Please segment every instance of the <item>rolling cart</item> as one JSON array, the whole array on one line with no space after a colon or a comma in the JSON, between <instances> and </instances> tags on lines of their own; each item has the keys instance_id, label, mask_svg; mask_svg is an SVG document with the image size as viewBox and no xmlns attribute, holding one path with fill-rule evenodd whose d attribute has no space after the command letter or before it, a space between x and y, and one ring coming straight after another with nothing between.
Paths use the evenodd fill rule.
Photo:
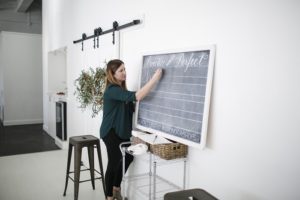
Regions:
<instances>
[{"instance_id":1,"label":"rolling cart","mask_svg":"<svg viewBox=\"0 0 300 200\"><path fill-rule=\"evenodd\" d=\"M186 189L186 169L187 159L186 157L172 160L165 160L160 158L152 153L148 152L142 156L146 157L145 161L149 162L149 167L148 172L140 174L136 174L128 176L129 175L125 176L125 154L128 153L134 156L132 152L128 151L128 146L132 144L132 142L124 142L119 145L122 155L122 168L123 172L122 189L122 195L125 200L129 200L128 195L127 188L130 182L132 185L136 181L140 179L148 179L141 185L136 187L136 190L142 194L145 198L143 199L156 200L162 200L164 195L169 192L175 191L182 190ZM183 162L183 169L182 186L179 186L169 181L162 177L157 174L157 167L163 165L173 164L174 163ZM159 184L164 186L159 188L161 189L159 192L157 186Z\"/></svg>"}]
</instances>

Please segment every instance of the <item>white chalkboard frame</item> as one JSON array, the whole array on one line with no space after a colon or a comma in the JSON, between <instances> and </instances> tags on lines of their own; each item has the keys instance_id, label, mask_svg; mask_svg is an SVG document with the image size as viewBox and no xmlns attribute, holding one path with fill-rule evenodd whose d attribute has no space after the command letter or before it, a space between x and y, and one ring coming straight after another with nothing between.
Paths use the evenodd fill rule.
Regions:
<instances>
[{"instance_id":1,"label":"white chalkboard frame","mask_svg":"<svg viewBox=\"0 0 300 200\"><path fill-rule=\"evenodd\" d=\"M194 147L201 149L205 148L206 142L207 132L209 112L210 104L211 92L213 77L214 66L215 56L215 45L210 45L206 46L202 46L191 48L187 48L174 50L160 51L152 52L148 52L143 55L143 57L146 56L164 54L175 53L186 52L201 51L205 51L209 50L210 52L208 67L207 78L205 97L204 109L203 114L201 138L199 143L186 139L176 136L165 133L161 131L146 127L138 123L139 102L137 102L136 107L136 112L134 122L134 126L139 129L147 132L156 134L166 138L189 146ZM142 70L140 70L139 85L138 89L139 88L141 88L141 84ZM142 60L141 66L143 67L143 59Z\"/></svg>"}]
</instances>

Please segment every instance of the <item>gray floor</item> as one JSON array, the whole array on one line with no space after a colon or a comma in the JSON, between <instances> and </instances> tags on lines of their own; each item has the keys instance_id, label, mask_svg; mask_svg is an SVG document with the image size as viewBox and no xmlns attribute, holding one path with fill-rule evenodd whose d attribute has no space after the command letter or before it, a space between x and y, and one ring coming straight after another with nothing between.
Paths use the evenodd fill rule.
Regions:
<instances>
[{"instance_id":1,"label":"gray floor","mask_svg":"<svg viewBox=\"0 0 300 200\"><path fill-rule=\"evenodd\" d=\"M48 151L53 150L58 150L59 148L55 143L54 139L46 133L43 129L43 124L30 124L28 125L24 125L6 126L0 128L0 156L7 156L27 153L31 153Z\"/></svg>"},{"instance_id":2,"label":"gray floor","mask_svg":"<svg viewBox=\"0 0 300 200\"><path fill-rule=\"evenodd\" d=\"M74 200L73 189L73 182L69 181L67 193L65 197L62 196L64 190L67 152L66 150L54 150L52 151L17 155L0 157L0 199L3 200ZM90 182L81 183L79 190L79 200L105 200L101 184L101 180L96 180L96 188L94 191ZM82 174L81 178L84 178L85 174Z\"/></svg>"}]
</instances>

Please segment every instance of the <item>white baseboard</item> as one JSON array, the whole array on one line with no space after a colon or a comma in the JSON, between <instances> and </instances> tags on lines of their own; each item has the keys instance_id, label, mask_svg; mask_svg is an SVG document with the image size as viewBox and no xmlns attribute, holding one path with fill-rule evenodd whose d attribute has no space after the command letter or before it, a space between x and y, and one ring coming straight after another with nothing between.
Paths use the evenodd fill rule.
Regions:
<instances>
[{"instance_id":1,"label":"white baseboard","mask_svg":"<svg viewBox=\"0 0 300 200\"><path fill-rule=\"evenodd\" d=\"M67 149L68 147L68 142L67 141L63 141L58 138L55 138L55 144L62 149Z\"/></svg>"},{"instance_id":2,"label":"white baseboard","mask_svg":"<svg viewBox=\"0 0 300 200\"><path fill-rule=\"evenodd\" d=\"M48 125L47 127L44 123L43 125L43 130L49 134L50 135L48 132Z\"/></svg>"},{"instance_id":3,"label":"white baseboard","mask_svg":"<svg viewBox=\"0 0 300 200\"><path fill-rule=\"evenodd\" d=\"M4 126L20 125L35 124L41 124L43 123L43 119L27 119L23 120L4 120Z\"/></svg>"},{"instance_id":4,"label":"white baseboard","mask_svg":"<svg viewBox=\"0 0 300 200\"><path fill-rule=\"evenodd\" d=\"M50 133L50 131L48 127L48 125L47 127L44 123L43 125L43 130L51 137L55 140L56 138L55 133L53 134L54 133Z\"/></svg>"}]
</instances>

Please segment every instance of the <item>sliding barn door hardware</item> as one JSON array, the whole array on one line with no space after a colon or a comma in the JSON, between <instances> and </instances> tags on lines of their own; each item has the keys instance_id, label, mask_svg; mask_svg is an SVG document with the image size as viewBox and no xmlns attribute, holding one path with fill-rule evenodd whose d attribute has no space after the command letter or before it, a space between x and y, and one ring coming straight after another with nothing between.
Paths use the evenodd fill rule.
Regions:
<instances>
[{"instance_id":1,"label":"sliding barn door hardware","mask_svg":"<svg viewBox=\"0 0 300 200\"><path fill-rule=\"evenodd\" d=\"M113 39L112 43L115 44L115 31L119 31L126 28L136 25L137 25L141 23L141 20L136 19L138 20L134 20L131 22L123 25L119 25L117 21L114 21L113 24L113 28L105 31L101 30L103 29L99 27L99 28L94 29L94 34L89 36L87 36L84 32L82 35L81 39L79 39L72 42L75 44L81 42L82 46L82 52L85 45L83 44L85 40L92 39L93 37L94 44L93 48L99 48L99 36L101 36L105 34L113 32L112 33Z\"/></svg>"}]
</instances>

